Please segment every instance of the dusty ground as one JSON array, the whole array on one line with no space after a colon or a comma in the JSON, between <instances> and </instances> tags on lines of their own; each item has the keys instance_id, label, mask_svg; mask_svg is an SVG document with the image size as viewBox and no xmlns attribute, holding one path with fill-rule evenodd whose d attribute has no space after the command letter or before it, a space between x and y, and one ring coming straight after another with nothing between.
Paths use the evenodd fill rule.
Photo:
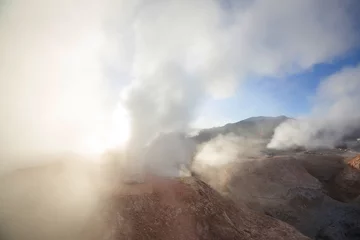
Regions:
<instances>
[{"instance_id":1,"label":"dusty ground","mask_svg":"<svg viewBox=\"0 0 360 240\"><path fill-rule=\"evenodd\" d=\"M203 182L194 178L173 179L147 175L142 182L125 183L126 174L118 175L114 165L96 165L79 161L59 161L51 164L18 170L1 176L0 181L0 233L1 239L26 240L24 239L40 240L67 239L71 240L160 239L230 239L287 239L307 239L292 227L280 221L265 215L257 213L244 206L240 207L222 196Z\"/></svg>"},{"instance_id":2,"label":"dusty ground","mask_svg":"<svg viewBox=\"0 0 360 240\"><path fill-rule=\"evenodd\" d=\"M360 216L359 193L345 199L348 191L358 190L348 180L348 176L358 175L358 161L350 160L357 152L338 150L300 152L284 152L260 159L249 159L238 164L231 164L215 169L205 169L194 177L175 179L147 175L135 180L114 161L108 161L104 164L82 161L76 158L69 161L58 160L48 164L0 174L0 239L69 240L160 239L307 239L301 233L313 239L346 240L360 239Z\"/></svg>"}]
</instances>

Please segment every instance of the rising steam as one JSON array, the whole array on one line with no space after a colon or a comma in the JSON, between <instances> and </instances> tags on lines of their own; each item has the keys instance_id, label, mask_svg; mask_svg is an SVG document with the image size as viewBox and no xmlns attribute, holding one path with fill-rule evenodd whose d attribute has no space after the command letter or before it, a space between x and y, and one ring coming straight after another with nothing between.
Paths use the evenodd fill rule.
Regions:
<instances>
[{"instance_id":1,"label":"rising steam","mask_svg":"<svg viewBox=\"0 0 360 240\"><path fill-rule=\"evenodd\" d=\"M159 133L186 131L189 125L197 116L197 110L205 98L227 97L232 95L240 83L254 77L280 77L307 69L318 63L327 62L351 49L357 40L350 11L353 1L348 1L339 7L339 0L255 1L187 0L9 0L0 2L0 145L1 169L24 168L35 163L56 162L65 154L68 162L74 161L73 153L84 155L103 152L110 148L117 148L127 141L129 152L123 173L135 162L141 164L139 168L153 166L152 172L174 173L168 167L187 165L192 156L186 152L189 143L183 141L183 136L175 135L165 142L173 148L182 145L174 153L181 158L162 157L170 154L167 147L157 147L165 140L154 140ZM106 185L93 183L103 179L108 174L93 173L83 161L76 169L71 167L64 170L43 170L41 174L25 173L8 182L1 179L1 197L0 210L6 209L6 215L2 215L0 226L8 226L9 239L68 239L82 239L77 237L60 235L71 225L78 234L89 215L96 213L94 207L103 192L98 190ZM358 79L348 80L352 87L335 87L333 93L329 89L340 82L336 76L328 86L324 85L320 91L320 98L326 97L321 92L330 92L330 99L341 99L341 103L353 102L359 97L347 98L347 93L359 88ZM352 105L340 104L347 107L343 113L339 105L326 101L334 127L339 120L337 114L349 113ZM19 209L33 210L42 205L40 218L23 219ZM17 223L32 222L28 229L24 224L23 235L13 235L17 229ZM343 75L359 75L356 68L342 71ZM352 115L347 126L352 126L358 116ZM38 182L43 188L30 184L35 175ZM48 223L60 216L60 225ZM33 208L23 203L36 202ZM27 188L17 193L18 186ZM58 184L64 192L56 192ZM55 202L59 207L54 209L50 206ZM52 177L57 172L60 176L56 180ZM167 165L161 161L175 161ZM155 146L154 150L150 149L146 146ZM15 218L20 222L10 222ZM29 211L29 216L35 212Z\"/></svg>"},{"instance_id":2,"label":"rising steam","mask_svg":"<svg viewBox=\"0 0 360 240\"><path fill-rule=\"evenodd\" d=\"M297 1L293 2L239 1L177 0L135 1L96 0L54 1L37 0L32 2L15 0L4 2L1 7L0 79L2 125L1 130L1 155L42 153L106 151L107 145L118 146L116 135L124 142L125 135L129 135L129 127L122 127L131 121L130 155L136 155L158 132L184 131L197 115L197 109L205 97L224 97L232 94L239 83L253 76L282 76L308 68L317 63L327 61L353 47L357 39L352 22L352 16L348 11L352 5L351 0L340 8L337 1ZM112 117L118 108L126 112L125 117L116 120Z\"/></svg>"},{"instance_id":3,"label":"rising steam","mask_svg":"<svg viewBox=\"0 0 360 240\"><path fill-rule=\"evenodd\" d=\"M346 68L339 72L329 77L322 82L317 91L313 112L309 117L297 120L290 120L280 125L276 130L273 138L267 147L280 149L284 148L299 147L313 148L324 147L331 148L341 143L345 136L351 135L354 131L359 132L360 126L360 116L359 107L360 97L359 93L360 89L360 66L356 66L351 68Z\"/></svg>"},{"instance_id":4,"label":"rising steam","mask_svg":"<svg viewBox=\"0 0 360 240\"><path fill-rule=\"evenodd\" d=\"M225 135L220 135L210 141L203 144L199 147L198 152L194 160L194 166L198 167L203 165L214 166L220 166L225 165L231 163L237 163L248 160L251 158L258 157L261 155L260 150L263 149L264 140L260 139L254 139L237 136L232 133Z\"/></svg>"},{"instance_id":5,"label":"rising steam","mask_svg":"<svg viewBox=\"0 0 360 240\"><path fill-rule=\"evenodd\" d=\"M132 136L130 142L130 154L136 162L143 146L159 132L178 131L185 131L190 123L197 115L197 109L205 97L224 97L232 95L239 83L253 76L282 76L306 69L317 63L327 61L351 48L356 43L357 37L353 32L352 16L348 11L351 6L351 1L340 8L337 1L322 1L318 2L308 1L285 2L249 1L163 1L159 0L147 5L141 2L133 19L128 42L132 42L132 65L129 71L133 79L124 94L124 101L132 120ZM334 33L340 29L342 33Z\"/></svg>"}]
</instances>

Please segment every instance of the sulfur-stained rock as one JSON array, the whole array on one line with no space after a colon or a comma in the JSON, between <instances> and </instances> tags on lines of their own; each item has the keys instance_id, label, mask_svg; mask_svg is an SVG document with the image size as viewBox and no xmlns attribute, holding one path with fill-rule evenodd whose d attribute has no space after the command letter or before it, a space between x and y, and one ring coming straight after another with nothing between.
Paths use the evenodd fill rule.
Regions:
<instances>
[{"instance_id":1,"label":"sulfur-stained rock","mask_svg":"<svg viewBox=\"0 0 360 240\"><path fill-rule=\"evenodd\" d=\"M348 161L347 166L336 176L335 181L335 188L339 196L340 199L344 201L351 201L358 197L360 194L360 155L357 156Z\"/></svg>"}]
</instances>

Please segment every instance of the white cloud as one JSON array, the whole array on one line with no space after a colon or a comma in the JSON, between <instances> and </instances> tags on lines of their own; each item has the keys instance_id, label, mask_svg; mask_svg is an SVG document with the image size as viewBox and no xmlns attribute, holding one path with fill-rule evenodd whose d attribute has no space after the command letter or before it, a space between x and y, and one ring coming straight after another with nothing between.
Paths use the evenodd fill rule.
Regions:
<instances>
[{"instance_id":1,"label":"white cloud","mask_svg":"<svg viewBox=\"0 0 360 240\"><path fill-rule=\"evenodd\" d=\"M301 1L285 1L281 0L273 1L261 1L255 1L245 9L241 9L235 12L235 21L231 28L230 42L233 47L237 43L237 47L233 49L233 53L240 64L240 68L244 71L262 75L283 75L293 71L306 69L317 63L330 61L334 57L340 55L349 49L357 42L358 38L357 34L354 30L351 21L351 17L346 12L349 2L339 1L313 1L309 0Z\"/></svg>"}]
</instances>

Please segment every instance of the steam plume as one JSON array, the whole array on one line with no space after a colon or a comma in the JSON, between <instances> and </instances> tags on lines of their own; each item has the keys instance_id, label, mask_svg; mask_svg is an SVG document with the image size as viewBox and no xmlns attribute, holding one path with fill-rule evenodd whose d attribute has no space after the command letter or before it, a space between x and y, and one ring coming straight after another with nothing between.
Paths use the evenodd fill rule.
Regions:
<instances>
[{"instance_id":1,"label":"steam plume","mask_svg":"<svg viewBox=\"0 0 360 240\"><path fill-rule=\"evenodd\" d=\"M334 74L323 81L318 88L315 99L314 109L311 115L306 118L298 120L291 120L280 125L276 130L273 138L267 147L274 148L286 148L300 146L308 148L327 147L333 147L340 143L346 135L350 135L355 131L359 131L360 127L360 116L358 104L360 100L359 92L360 90L360 65L349 68L345 68L339 72Z\"/></svg>"},{"instance_id":2,"label":"steam plume","mask_svg":"<svg viewBox=\"0 0 360 240\"><path fill-rule=\"evenodd\" d=\"M137 13L134 17L131 38L134 43L132 63L130 73L134 80L127 89L123 99L132 119L132 138L130 142L131 155L136 159L143 146L159 132L184 131L196 115L198 106L205 97L226 97L231 95L240 83L253 76L282 76L306 69L319 62L326 62L353 47L357 38L353 31L352 16L348 11L351 6L351 1L339 7L339 1L297 1L293 2L279 1L272 2L262 1L224 1L203 1L163 1L159 0L147 5L140 4ZM343 31L335 34L335 29Z\"/></svg>"},{"instance_id":3,"label":"steam plume","mask_svg":"<svg viewBox=\"0 0 360 240\"><path fill-rule=\"evenodd\" d=\"M132 136L129 146L136 153L159 132L174 131L183 131L196 116L197 108L205 97L223 97L232 95L239 83L252 76L283 76L308 68L317 63L328 61L353 47L357 39L349 10L352 5L352 0L339 6L338 0L324 1L262 1L216 1L200 0L195 2L190 0L122 1L109 0L75 1L53 1L37 0L31 3L20 0L14 0L3 3L0 29L2 33L1 44L1 112L3 116L1 130L1 154L33 152L89 151L96 148L109 130L111 115L117 105L126 108L132 121ZM119 91L123 91L121 100L115 99Z\"/></svg>"},{"instance_id":4,"label":"steam plume","mask_svg":"<svg viewBox=\"0 0 360 240\"><path fill-rule=\"evenodd\" d=\"M105 58L107 38L102 24L107 18L107 6L95 1L91 1L87 4L83 1L38 1L4 1L2 8L2 16L0 22L0 29L2 37L0 41L1 62L0 73L1 77L0 84L1 105L0 109L2 117L0 146L2 154L33 154L83 150L87 146L86 139L100 137L97 133L104 124L108 111L112 109L106 104L109 91L103 70L102 58Z\"/></svg>"},{"instance_id":5,"label":"steam plume","mask_svg":"<svg viewBox=\"0 0 360 240\"><path fill-rule=\"evenodd\" d=\"M258 157L262 148L263 148L264 142L259 139L254 139L241 137L231 133L226 135L220 135L199 147L199 150L194 160L194 166L208 165L209 166L218 166L225 165L229 163L238 163L253 157Z\"/></svg>"},{"instance_id":6,"label":"steam plume","mask_svg":"<svg viewBox=\"0 0 360 240\"><path fill-rule=\"evenodd\" d=\"M143 148L158 132L183 131L197 114L197 109L204 97L226 97L231 95L240 83L254 76L280 77L309 68L315 64L330 61L353 47L357 39L349 10L353 1L323 0L272 1L262 0L247 1L187 0L32 0L10 0L1 2L0 11L0 147L1 167L25 167L39 160L38 155L49 154L57 155L63 152L87 152L103 148L102 144L107 141L107 134L113 131L111 122L113 112L126 107L132 123L132 135L129 146L136 158L142 155ZM68 219L74 219L74 232L78 233L87 217L95 212L96 199L103 194L95 182L102 182L103 176L92 169L86 170L82 162L79 167L65 169L56 180L52 177L59 169L39 171L43 174L20 174L14 181L1 181L1 213L5 208L7 213L0 216L1 226L7 226L7 239L28 239L30 235L35 239L82 239L71 235L63 236L69 228ZM40 216L49 217L44 219L36 218L33 211L24 216L16 210L30 201L44 207ZM52 226L43 224L55 219L60 215L64 225ZM12 219L33 224L17 233L17 222ZM38 183L46 188L31 185L34 176L38 176ZM58 207L53 215L48 213L55 202ZM44 157L44 161L58 161L53 157ZM51 197L57 189L65 190ZM119 136L126 133L119 131Z\"/></svg>"}]
</instances>

